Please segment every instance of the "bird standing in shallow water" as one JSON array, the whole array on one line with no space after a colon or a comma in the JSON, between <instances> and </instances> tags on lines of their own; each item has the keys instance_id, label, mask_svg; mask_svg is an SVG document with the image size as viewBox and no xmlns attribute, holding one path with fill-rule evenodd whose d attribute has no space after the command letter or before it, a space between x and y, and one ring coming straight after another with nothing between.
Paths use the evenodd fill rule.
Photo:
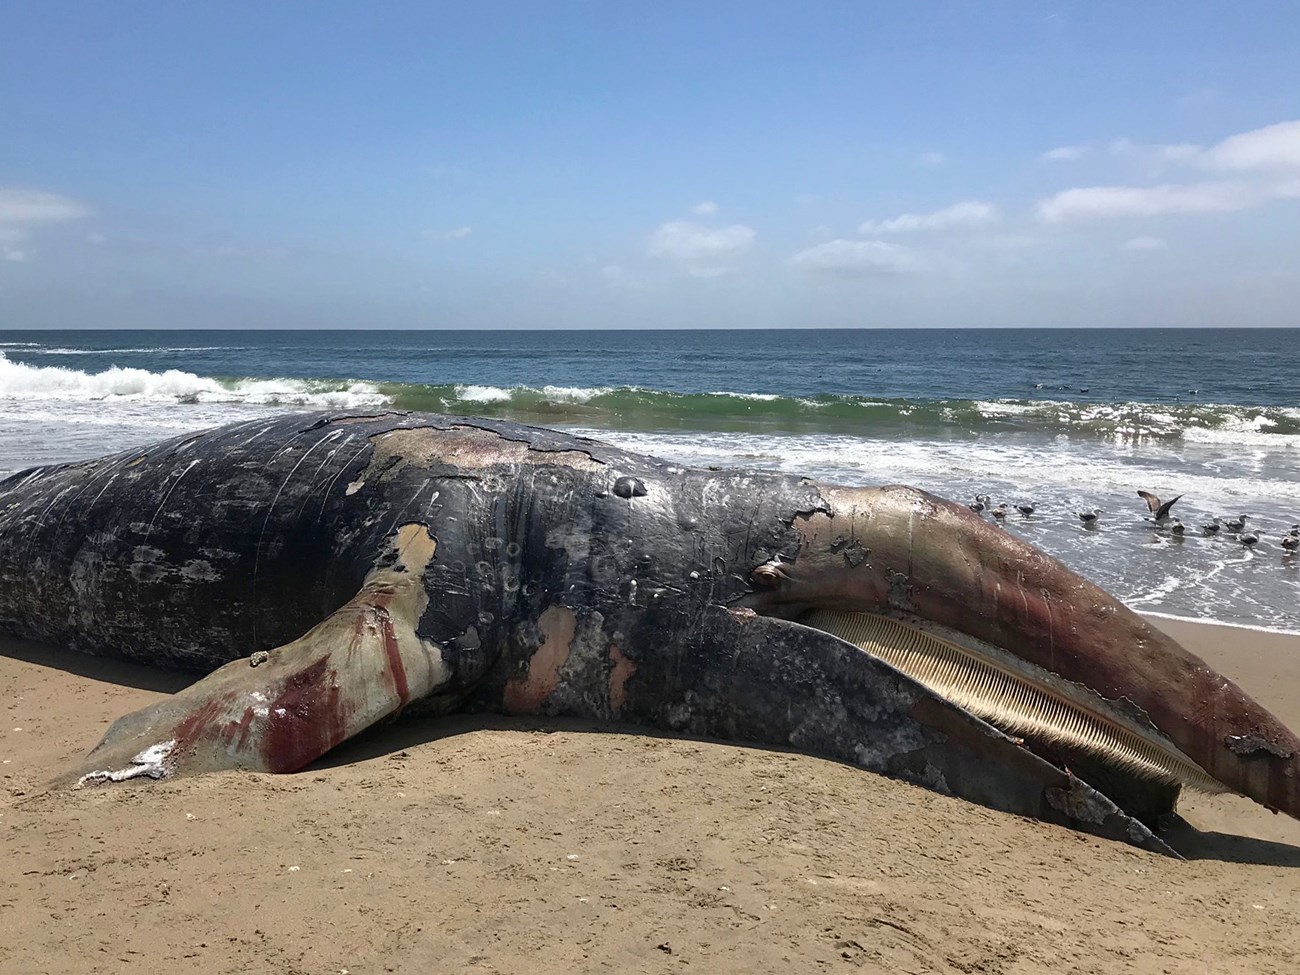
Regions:
<instances>
[{"instance_id":1,"label":"bird standing in shallow water","mask_svg":"<svg viewBox=\"0 0 1300 975\"><path fill-rule=\"evenodd\" d=\"M1085 526L1095 526L1102 512L1100 509L1094 508L1090 510L1076 513Z\"/></svg>"},{"instance_id":2,"label":"bird standing in shallow water","mask_svg":"<svg viewBox=\"0 0 1300 975\"><path fill-rule=\"evenodd\" d=\"M1185 525L1176 517L1172 519L1170 526L1170 532L1175 535L1182 536L1185 532Z\"/></svg>"},{"instance_id":3,"label":"bird standing in shallow water","mask_svg":"<svg viewBox=\"0 0 1300 975\"><path fill-rule=\"evenodd\" d=\"M983 512L990 501L989 495L976 495L974 501L967 505L973 511L977 513Z\"/></svg>"},{"instance_id":4,"label":"bird standing in shallow water","mask_svg":"<svg viewBox=\"0 0 1300 975\"><path fill-rule=\"evenodd\" d=\"M1221 525L1218 517L1215 515L1210 523L1204 524L1201 527L1204 534L1210 536L1216 535L1220 531Z\"/></svg>"},{"instance_id":5,"label":"bird standing in shallow water","mask_svg":"<svg viewBox=\"0 0 1300 975\"><path fill-rule=\"evenodd\" d=\"M1000 521L1006 518L1008 513L1005 503L1001 503L990 512L994 518Z\"/></svg>"},{"instance_id":6,"label":"bird standing in shallow water","mask_svg":"<svg viewBox=\"0 0 1300 975\"><path fill-rule=\"evenodd\" d=\"M1227 523L1227 527L1231 532L1238 533L1242 532L1245 528L1249 515L1243 514L1237 519L1232 520Z\"/></svg>"},{"instance_id":7,"label":"bird standing in shallow water","mask_svg":"<svg viewBox=\"0 0 1300 975\"><path fill-rule=\"evenodd\" d=\"M1021 503L1016 505L1017 510L1026 518L1033 514L1035 509L1033 505L1028 503Z\"/></svg>"},{"instance_id":8,"label":"bird standing in shallow water","mask_svg":"<svg viewBox=\"0 0 1300 975\"><path fill-rule=\"evenodd\" d=\"M1288 534L1281 539L1281 547L1289 552L1294 552L1300 549L1300 534Z\"/></svg>"},{"instance_id":9,"label":"bird standing in shallow water","mask_svg":"<svg viewBox=\"0 0 1300 975\"><path fill-rule=\"evenodd\" d=\"M1262 533L1258 531L1251 531L1240 534L1239 541L1248 548L1251 548L1259 542L1259 537Z\"/></svg>"}]
</instances>

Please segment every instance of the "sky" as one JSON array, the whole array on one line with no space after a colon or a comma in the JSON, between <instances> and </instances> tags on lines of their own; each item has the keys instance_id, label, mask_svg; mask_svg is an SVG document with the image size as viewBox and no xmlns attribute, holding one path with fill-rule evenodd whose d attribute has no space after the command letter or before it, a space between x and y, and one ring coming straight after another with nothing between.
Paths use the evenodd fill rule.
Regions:
<instances>
[{"instance_id":1,"label":"sky","mask_svg":"<svg viewBox=\"0 0 1300 975\"><path fill-rule=\"evenodd\" d=\"M0 2L0 328L517 328L1158 326L1300 326L1300 7L1291 2L881 2L303 3Z\"/></svg>"}]
</instances>

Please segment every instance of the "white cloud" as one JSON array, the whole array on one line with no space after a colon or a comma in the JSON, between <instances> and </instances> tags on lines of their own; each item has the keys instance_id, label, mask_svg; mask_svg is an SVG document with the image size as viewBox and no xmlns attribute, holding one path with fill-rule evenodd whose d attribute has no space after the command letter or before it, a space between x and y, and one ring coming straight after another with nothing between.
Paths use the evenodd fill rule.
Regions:
<instances>
[{"instance_id":1,"label":"white cloud","mask_svg":"<svg viewBox=\"0 0 1300 975\"><path fill-rule=\"evenodd\" d=\"M1037 208L1040 217L1049 222L1059 222L1067 219L1228 212L1254 207L1274 194L1273 190L1239 182L1203 182L1183 185L1160 185L1152 187L1104 186L1069 189L1041 201Z\"/></svg>"},{"instance_id":2,"label":"white cloud","mask_svg":"<svg viewBox=\"0 0 1300 975\"><path fill-rule=\"evenodd\" d=\"M789 258L788 263L795 268L809 273L841 277L858 277L887 276L920 270L923 263L917 252L901 245L880 241L854 241L837 239L801 251Z\"/></svg>"},{"instance_id":3,"label":"white cloud","mask_svg":"<svg viewBox=\"0 0 1300 975\"><path fill-rule=\"evenodd\" d=\"M85 205L66 197L43 191L14 187L0 187L0 225L31 225L75 220L88 215L90 211Z\"/></svg>"},{"instance_id":4,"label":"white cloud","mask_svg":"<svg viewBox=\"0 0 1300 975\"><path fill-rule=\"evenodd\" d=\"M1253 208L1271 200L1300 196L1300 181L1291 174L1300 173L1300 120L1277 123L1229 137L1207 148L1190 144L1142 145L1119 139L1110 146L1111 154L1134 157L1162 167L1180 165L1219 172L1240 174L1239 178L1181 184L1164 184L1148 187L1126 186L1098 186L1069 189L1038 202L1038 214L1049 223L1068 219L1229 212Z\"/></svg>"},{"instance_id":5,"label":"white cloud","mask_svg":"<svg viewBox=\"0 0 1300 975\"><path fill-rule=\"evenodd\" d=\"M1282 122L1230 136L1207 148L1196 144L1166 144L1144 145L1125 139L1115 140L1110 146L1111 155L1133 157L1157 164L1183 164L1224 172L1300 169L1300 120Z\"/></svg>"},{"instance_id":6,"label":"white cloud","mask_svg":"<svg viewBox=\"0 0 1300 975\"><path fill-rule=\"evenodd\" d=\"M714 229L689 221L669 221L656 228L649 241L648 250L649 256L672 261L694 277L714 277L733 271L735 263L752 245L756 233L752 228L740 224Z\"/></svg>"},{"instance_id":7,"label":"white cloud","mask_svg":"<svg viewBox=\"0 0 1300 975\"><path fill-rule=\"evenodd\" d=\"M925 214L904 214L888 220L878 221L869 220L860 225L859 232L865 234L907 232L940 229L961 225L987 224L999 220L1000 214L996 206L983 201L964 201L943 209Z\"/></svg>"},{"instance_id":8,"label":"white cloud","mask_svg":"<svg viewBox=\"0 0 1300 975\"><path fill-rule=\"evenodd\" d=\"M1112 156L1131 158L1150 166L1161 166L1173 163L1194 163L1202 152L1202 148L1194 144L1140 144L1127 139L1118 139L1109 144L1109 152Z\"/></svg>"},{"instance_id":9,"label":"white cloud","mask_svg":"<svg viewBox=\"0 0 1300 975\"><path fill-rule=\"evenodd\" d=\"M10 262L22 262L33 253L22 245L34 229L46 225L74 221L90 214L89 208L74 199L43 191L16 187L0 187L0 259Z\"/></svg>"},{"instance_id":10,"label":"white cloud","mask_svg":"<svg viewBox=\"0 0 1300 975\"><path fill-rule=\"evenodd\" d=\"M715 202L709 201L703 201L690 208L690 212L694 215L701 216L708 216L716 214L718 210L718 206Z\"/></svg>"},{"instance_id":11,"label":"white cloud","mask_svg":"<svg viewBox=\"0 0 1300 975\"><path fill-rule=\"evenodd\" d=\"M468 226L462 226L450 229L442 233L443 239L450 240L464 239L472 234L472 227Z\"/></svg>"},{"instance_id":12,"label":"white cloud","mask_svg":"<svg viewBox=\"0 0 1300 975\"><path fill-rule=\"evenodd\" d=\"M1139 236L1130 239L1123 244L1123 249L1131 251L1149 251L1166 249L1167 245L1163 239L1149 236Z\"/></svg>"},{"instance_id":13,"label":"white cloud","mask_svg":"<svg viewBox=\"0 0 1300 975\"><path fill-rule=\"evenodd\" d=\"M1234 171L1246 171L1266 169L1300 169L1300 120L1279 123L1232 136L1205 150L1201 157L1203 164L1210 168Z\"/></svg>"},{"instance_id":14,"label":"white cloud","mask_svg":"<svg viewBox=\"0 0 1300 975\"><path fill-rule=\"evenodd\" d=\"M1085 146L1060 146L1043 153L1042 158L1051 161L1072 161L1078 159L1084 155L1089 149Z\"/></svg>"},{"instance_id":15,"label":"white cloud","mask_svg":"<svg viewBox=\"0 0 1300 975\"><path fill-rule=\"evenodd\" d=\"M926 166L937 166L946 163L946 156L943 152L933 151L921 154L917 160L919 164Z\"/></svg>"}]
</instances>

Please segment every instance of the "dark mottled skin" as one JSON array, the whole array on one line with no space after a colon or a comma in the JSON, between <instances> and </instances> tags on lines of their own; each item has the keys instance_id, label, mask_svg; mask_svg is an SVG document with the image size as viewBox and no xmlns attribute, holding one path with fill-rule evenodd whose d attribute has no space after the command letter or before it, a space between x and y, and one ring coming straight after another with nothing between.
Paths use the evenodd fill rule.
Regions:
<instances>
[{"instance_id":1,"label":"dark mottled skin","mask_svg":"<svg viewBox=\"0 0 1300 975\"><path fill-rule=\"evenodd\" d=\"M400 525L425 525L437 548L421 579L429 598L415 631L440 654L450 678L408 709L481 709L577 715L790 746L863 765L1003 808L1063 821L1059 810L1087 808L1094 831L1122 834L1132 822L1094 807L1094 794L958 709L830 635L783 622L812 607L910 611L990 641L1138 710L1225 782L1276 808L1296 813L1294 737L1223 678L1055 561L960 508L911 489L833 489L798 477L749 471L684 468L592 441L506 422L422 414L298 414L239 424L84 463L27 471L0 482L0 631L103 654L203 671L293 641L354 597L369 573L397 559L390 545ZM258 733L264 768L295 769L338 741L351 690L309 673L275 685L276 703L297 723ZM379 596L372 592L366 605L380 626L400 709L408 703L398 649ZM204 703L178 721L196 739L213 709ZM1269 746L1245 756L1222 745L1228 732ZM251 719L222 724L218 733L240 745Z\"/></svg>"}]
</instances>

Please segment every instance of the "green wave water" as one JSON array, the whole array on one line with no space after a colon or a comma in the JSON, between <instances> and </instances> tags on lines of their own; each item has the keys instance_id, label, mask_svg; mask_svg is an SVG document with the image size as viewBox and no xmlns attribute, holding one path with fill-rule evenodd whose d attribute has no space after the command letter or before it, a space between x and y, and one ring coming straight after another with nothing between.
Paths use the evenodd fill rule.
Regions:
<instances>
[{"instance_id":1,"label":"green wave water","mask_svg":"<svg viewBox=\"0 0 1300 975\"><path fill-rule=\"evenodd\" d=\"M682 393L634 387L595 388L377 383L372 388L396 408L498 417L551 425L577 425L626 430L691 430L725 432L828 433L888 437L974 435L1012 430L1116 438L1256 440L1281 447L1286 437L1300 437L1300 409L1201 403L1159 404L1077 402L1057 400L916 400L827 395L796 397L734 392ZM331 383L308 382L315 392L357 390L357 383ZM231 381L234 391L243 381Z\"/></svg>"}]
</instances>

